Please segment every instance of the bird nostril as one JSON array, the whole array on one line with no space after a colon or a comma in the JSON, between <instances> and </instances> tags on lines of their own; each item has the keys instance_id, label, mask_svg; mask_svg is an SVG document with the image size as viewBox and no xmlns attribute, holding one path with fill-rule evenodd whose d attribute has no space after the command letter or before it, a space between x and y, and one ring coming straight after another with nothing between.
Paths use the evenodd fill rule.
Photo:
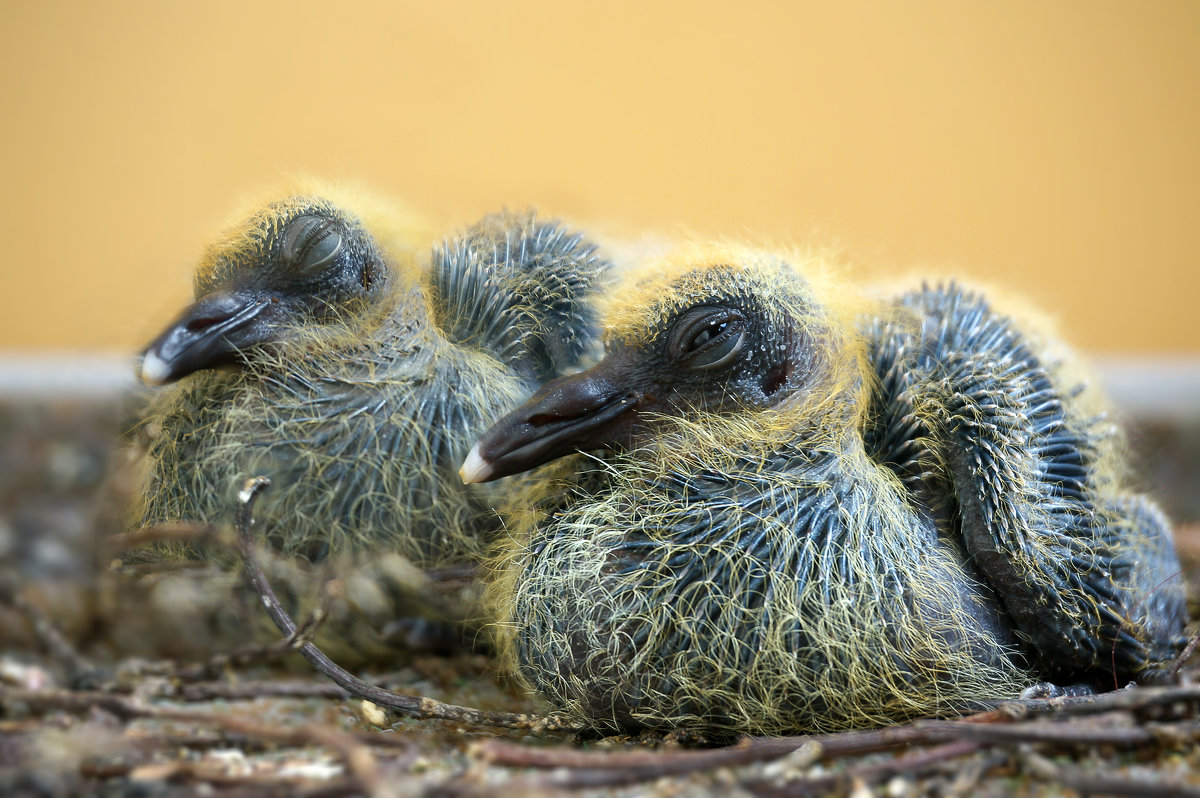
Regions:
<instances>
[{"instance_id":1,"label":"bird nostril","mask_svg":"<svg viewBox=\"0 0 1200 798\"><path fill-rule=\"evenodd\" d=\"M185 327L189 332L200 332L222 321L225 317L217 316L202 316L188 321Z\"/></svg>"}]
</instances>

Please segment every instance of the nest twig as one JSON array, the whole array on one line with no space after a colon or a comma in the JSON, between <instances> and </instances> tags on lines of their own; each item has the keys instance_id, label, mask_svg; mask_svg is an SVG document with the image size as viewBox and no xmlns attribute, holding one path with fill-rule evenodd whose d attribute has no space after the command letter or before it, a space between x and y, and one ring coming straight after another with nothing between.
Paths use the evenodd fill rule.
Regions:
<instances>
[{"instance_id":1,"label":"nest twig","mask_svg":"<svg viewBox=\"0 0 1200 798\"><path fill-rule=\"evenodd\" d=\"M543 716L520 713L493 712L444 703L428 697L406 695L389 691L363 681L335 663L312 642L304 642L296 648L315 668L349 693L372 703L417 719L437 719L472 725L544 732L551 731L579 731L579 724L556 716ZM253 509L257 496L271 483L264 477L256 477L247 481L239 495L240 505L237 518L237 548L254 591L259 595L270 617L282 632L290 637L296 633L297 627L279 601L258 562L252 535Z\"/></svg>"},{"instance_id":2,"label":"nest twig","mask_svg":"<svg viewBox=\"0 0 1200 798\"><path fill-rule=\"evenodd\" d=\"M776 798L857 791L895 780L920 783L917 791L964 795L991 778L1020 779L1085 793L1154 796L1200 796L1200 737L1200 686L1136 687L1092 697L1004 702L991 710L956 720L924 720L890 728L781 738L746 738L723 748L685 749L660 740L658 748L627 744L616 750L585 750L576 745L502 739L495 731L577 731L571 722L529 714L491 712L383 690L351 675L325 657L309 638L323 616L321 607L300 625L284 612L261 569L252 537L254 499L266 484L256 480L247 485L232 539L252 583L285 638L277 643L220 654L198 664L129 670L138 683L117 679L93 690L0 686L0 792L24 784L22 774L38 771L43 743L76 727L89 740L101 729L115 730L123 742L122 756L83 756L65 771L73 780L62 792L85 792L102 784L155 782L191 790L200 785L217 795L388 796L397 791L461 795L532 792L546 794L628 788L661 781L696 794L725 794L733 790ZM477 728L473 741L460 736L458 759L441 751L441 769L429 772L432 724L369 731L346 729L310 713L302 723L274 723L257 714L265 702L286 699L343 701L349 694L413 718L442 720ZM24 612L44 650L71 677L92 665L41 612L17 600L21 592L8 584L0 597ZM237 679L239 669L271 662L296 650L333 682ZM319 777L288 774L286 761L319 761L332 758L327 774ZM233 767L226 760L231 749L275 763L275 767ZM253 701L254 711L233 703L221 712L213 709L233 701ZM1194 764L1192 768L1162 765L1180 759Z\"/></svg>"}]
</instances>

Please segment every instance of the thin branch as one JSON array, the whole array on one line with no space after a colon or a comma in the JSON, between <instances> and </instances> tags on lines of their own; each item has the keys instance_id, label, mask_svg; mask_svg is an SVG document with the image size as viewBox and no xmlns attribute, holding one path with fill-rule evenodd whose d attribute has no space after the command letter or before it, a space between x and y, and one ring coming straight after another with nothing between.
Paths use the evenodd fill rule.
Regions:
<instances>
[{"instance_id":1,"label":"thin branch","mask_svg":"<svg viewBox=\"0 0 1200 798\"><path fill-rule=\"evenodd\" d=\"M310 642L328 615L328 603L333 593L327 582L327 589L322 592L321 602L297 628L294 632L283 639L265 646L258 645L245 647L228 654L223 653L213 656L205 663L179 668L171 675L174 680L192 682L220 678L231 668L267 663L286 657Z\"/></svg>"},{"instance_id":2,"label":"thin branch","mask_svg":"<svg viewBox=\"0 0 1200 798\"><path fill-rule=\"evenodd\" d=\"M1200 726L1190 722L1151 724L1144 726L1116 727L1091 723L1069 722L1029 722L985 724L949 721L926 721L917 723L916 727L926 730L931 739L965 739L989 743L1034 743L1064 746L1080 746L1103 745L1128 748L1154 744L1169 740L1182 744L1200 739Z\"/></svg>"},{"instance_id":3,"label":"thin branch","mask_svg":"<svg viewBox=\"0 0 1200 798\"><path fill-rule=\"evenodd\" d=\"M111 551L118 552L136 548L152 543L162 542L207 545L231 545L228 534L223 532L219 526L186 521L176 521L152 524L125 532L110 535L104 540Z\"/></svg>"},{"instance_id":4,"label":"thin branch","mask_svg":"<svg viewBox=\"0 0 1200 798\"><path fill-rule=\"evenodd\" d=\"M554 716L543 716L520 713L492 712L443 703L427 697L405 695L382 689L357 678L331 660L313 643L307 641L298 650L315 668L349 693L368 701L418 719L438 719L473 725L517 729L538 732L577 732L581 727L575 722ZM256 477L247 481L239 495L240 505L237 518L237 548L252 587L261 599L270 617L285 635L292 636L298 628L279 601L257 560L251 529L253 524L253 507L259 493L270 484L265 477Z\"/></svg>"},{"instance_id":5,"label":"thin branch","mask_svg":"<svg viewBox=\"0 0 1200 798\"><path fill-rule=\"evenodd\" d=\"M925 730L910 725L883 729L798 737L746 739L734 746L709 750L602 752L589 752L565 747L533 748L499 740L484 740L474 747L474 753L486 762L517 767L576 770L581 772L554 782L556 786L573 788L627 785L668 776L724 768L733 768L777 759L808 745L818 747L822 759L876 752L938 739Z\"/></svg>"},{"instance_id":6,"label":"thin branch","mask_svg":"<svg viewBox=\"0 0 1200 798\"><path fill-rule=\"evenodd\" d=\"M10 604L22 613L41 646L65 669L69 682L73 683L94 670L94 665L76 650L74 646L66 640L57 627L40 609L26 599L19 587L10 577L0 578L0 601Z\"/></svg>"},{"instance_id":7,"label":"thin branch","mask_svg":"<svg viewBox=\"0 0 1200 798\"><path fill-rule=\"evenodd\" d=\"M966 721L919 721L908 725L883 729L797 737L748 739L735 746L711 750L669 751L592 752L563 747L533 748L499 740L488 740L478 743L472 751L489 764L574 771L553 780L554 787L569 788L620 786L658 779L667 776L743 766L774 760L810 745L819 749L821 759L829 760L915 745L945 745L959 743L974 750L995 744L1039 743L1066 746L1107 745L1133 747L1158 743L1165 739L1181 744L1200 739L1200 728L1190 722L1149 727L1114 728L1080 723L986 723Z\"/></svg>"},{"instance_id":8,"label":"thin branch","mask_svg":"<svg viewBox=\"0 0 1200 798\"><path fill-rule=\"evenodd\" d=\"M1151 779L1117 775L1071 765L1058 764L1030 749L1021 753L1021 759L1028 773L1047 782L1088 795L1097 794L1120 796L1131 796L1135 798L1200 798L1200 788L1158 775Z\"/></svg>"},{"instance_id":9,"label":"thin branch","mask_svg":"<svg viewBox=\"0 0 1200 798\"><path fill-rule=\"evenodd\" d=\"M1045 699L1021 699L998 702L993 710L982 715L1005 714L1011 719L1027 714L1055 713L1070 716L1081 716L1120 710L1129 711L1174 704L1200 705L1200 685L1156 687L1133 686L1110 692L1092 696L1064 697Z\"/></svg>"},{"instance_id":10,"label":"thin branch","mask_svg":"<svg viewBox=\"0 0 1200 798\"><path fill-rule=\"evenodd\" d=\"M742 785L750 788L755 794L769 798L795 798L824 793L857 782L870 784L895 775L916 775L951 760L974 753L984 747L983 743L968 740L950 742L889 760L851 768L839 773L822 775L790 781L775 788L759 781L746 782Z\"/></svg>"},{"instance_id":11,"label":"thin branch","mask_svg":"<svg viewBox=\"0 0 1200 798\"><path fill-rule=\"evenodd\" d=\"M208 683L186 684L161 695L192 703L214 700L250 700L269 697L282 698L308 698L341 699L348 697L348 693L337 685L326 683L266 681L268 682Z\"/></svg>"},{"instance_id":12,"label":"thin branch","mask_svg":"<svg viewBox=\"0 0 1200 798\"><path fill-rule=\"evenodd\" d=\"M1185 663L1191 656L1200 642L1200 630L1192 636L1175 662L1171 672L1173 676L1177 676Z\"/></svg>"},{"instance_id":13,"label":"thin branch","mask_svg":"<svg viewBox=\"0 0 1200 798\"><path fill-rule=\"evenodd\" d=\"M23 690L0 686L0 704L8 708L22 707L31 712L63 711L78 715L86 715L98 710L106 712L122 720L151 719L215 727L228 734L265 740L284 745L316 745L337 749L356 744L409 750L413 744L401 736L374 732L342 732L326 725L306 724L299 726L283 726L261 723L236 716L158 706L146 703L141 699L106 692L86 691Z\"/></svg>"}]
</instances>

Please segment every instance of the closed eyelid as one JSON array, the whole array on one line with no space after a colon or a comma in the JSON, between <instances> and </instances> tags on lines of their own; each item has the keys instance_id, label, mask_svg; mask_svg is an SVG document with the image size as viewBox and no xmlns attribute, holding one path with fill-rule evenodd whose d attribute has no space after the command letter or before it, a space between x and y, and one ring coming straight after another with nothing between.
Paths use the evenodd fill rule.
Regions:
<instances>
[{"instance_id":1,"label":"closed eyelid","mask_svg":"<svg viewBox=\"0 0 1200 798\"><path fill-rule=\"evenodd\" d=\"M287 262L310 269L326 265L336 256L343 246L343 238L335 220L317 215L306 215L293 220L284 231L280 245L280 256ZM310 260L314 250L321 255L314 261Z\"/></svg>"}]
</instances>

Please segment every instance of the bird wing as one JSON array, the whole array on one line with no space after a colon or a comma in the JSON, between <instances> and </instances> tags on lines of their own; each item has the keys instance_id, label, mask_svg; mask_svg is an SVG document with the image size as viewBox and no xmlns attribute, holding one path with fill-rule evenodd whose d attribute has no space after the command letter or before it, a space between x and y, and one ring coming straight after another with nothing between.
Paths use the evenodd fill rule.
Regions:
<instances>
[{"instance_id":1,"label":"bird wing","mask_svg":"<svg viewBox=\"0 0 1200 798\"><path fill-rule=\"evenodd\" d=\"M1010 319L995 312L981 297L953 285L914 292L899 300L900 313L871 330L881 383L875 424L868 441L879 461L889 464L960 540L971 563L1001 599L1013 623L1045 672L1066 677L1104 671L1134 675L1172 646L1156 646L1161 631L1148 633L1143 610L1147 578L1134 579L1134 569L1146 553L1146 540L1160 550L1164 532L1144 529L1146 514L1132 515L1119 497L1112 432L1102 418L1087 413L1079 400L1083 388L1066 380L1057 364L1048 361Z\"/></svg>"},{"instance_id":2,"label":"bird wing","mask_svg":"<svg viewBox=\"0 0 1200 798\"><path fill-rule=\"evenodd\" d=\"M606 278L611 265L598 253L598 247L580 232L571 230L555 220L544 221L531 211L522 213L504 212L487 216L461 234L444 242L434 252L428 285L434 321L448 340L459 345L482 349L526 377L532 387L576 367L582 357L593 355L597 331L591 296Z\"/></svg>"}]
</instances>

